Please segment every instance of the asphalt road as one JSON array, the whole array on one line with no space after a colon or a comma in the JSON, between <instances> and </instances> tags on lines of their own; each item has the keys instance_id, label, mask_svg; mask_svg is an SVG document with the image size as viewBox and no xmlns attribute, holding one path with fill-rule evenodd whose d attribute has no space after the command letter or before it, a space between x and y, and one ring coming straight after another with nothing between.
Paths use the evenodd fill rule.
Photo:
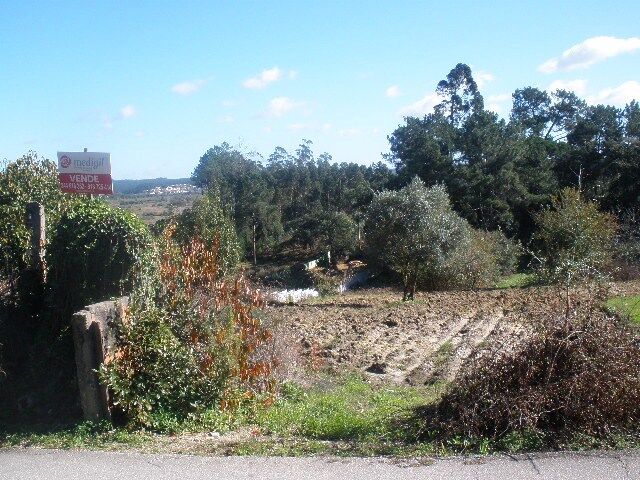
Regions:
<instances>
[{"instance_id":1,"label":"asphalt road","mask_svg":"<svg viewBox=\"0 0 640 480\"><path fill-rule=\"evenodd\" d=\"M208 457L101 452L24 449L0 450L0 480L78 479L87 480L173 479L186 480L196 479L221 480L251 479L270 480L278 479L297 480L333 480L340 479L359 480L390 479L394 480L415 479L425 480L436 479L485 479L496 480L545 479L589 480L602 479L640 479L640 452L589 454L567 453L525 456L502 456L479 458L457 458L426 461L379 459L365 459L253 457Z\"/></svg>"}]
</instances>

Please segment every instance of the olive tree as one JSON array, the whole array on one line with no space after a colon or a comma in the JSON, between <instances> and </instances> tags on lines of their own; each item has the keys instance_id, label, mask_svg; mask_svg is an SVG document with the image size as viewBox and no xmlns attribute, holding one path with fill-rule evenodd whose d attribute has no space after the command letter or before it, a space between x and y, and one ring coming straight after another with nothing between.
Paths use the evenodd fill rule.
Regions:
<instances>
[{"instance_id":1,"label":"olive tree","mask_svg":"<svg viewBox=\"0 0 640 480\"><path fill-rule=\"evenodd\" d=\"M376 194L368 210L365 226L365 239L370 257L375 262L401 275L404 287L403 300L413 299L417 283L421 283L430 288L438 288L458 284L464 275L464 262L460 260L463 254L471 250L472 241L471 228L466 221L453 211L445 188L440 185L428 187L417 176L409 185L397 191L386 191Z\"/></svg>"}]
</instances>

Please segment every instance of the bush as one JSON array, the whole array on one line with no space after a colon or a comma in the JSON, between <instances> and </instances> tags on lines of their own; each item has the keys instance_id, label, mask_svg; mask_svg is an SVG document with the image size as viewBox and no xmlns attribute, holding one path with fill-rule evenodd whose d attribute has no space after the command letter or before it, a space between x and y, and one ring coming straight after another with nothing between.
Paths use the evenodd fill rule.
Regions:
<instances>
[{"instance_id":1,"label":"bush","mask_svg":"<svg viewBox=\"0 0 640 480\"><path fill-rule=\"evenodd\" d=\"M630 280L640 278L640 208L626 210L619 215L620 221L620 227L615 240L614 257L612 268L613 273L616 279L621 280Z\"/></svg>"},{"instance_id":2,"label":"bush","mask_svg":"<svg viewBox=\"0 0 640 480\"><path fill-rule=\"evenodd\" d=\"M173 235L175 241L182 246L188 246L193 238L197 237L204 243L207 248L215 250L219 257L217 261L222 275L229 274L237 268L241 257L241 248L232 222L225 214L217 197L210 193L200 199L196 200L191 208L184 211L176 218L176 228Z\"/></svg>"},{"instance_id":3,"label":"bush","mask_svg":"<svg viewBox=\"0 0 640 480\"><path fill-rule=\"evenodd\" d=\"M540 261L540 272L542 277L551 282L561 282L569 286L576 279L595 277L600 274L611 260L614 236L617 228L617 222L613 215L599 211L597 204L584 199L577 190L566 188L553 199L551 208L538 213L535 218L538 230L534 236L534 241L540 246L537 256Z\"/></svg>"},{"instance_id":4,"label":"bush","mask_svg":"<svg viewBox=\"0 0 640 480\"><path fill-rule=\"evenodd\" d=\"M7 277L12 282L21 271L27 267L29 262L28 253L30 242L30 233L25 225L26 205L30 202L38 202L44 206L48 230L47 236L51 235L62 211L71 201L71 196L61 193L58 182L56 163L40 157L34 152L30 152L13 162L4 164L0 170L0 277Z\"/></svg>"},{"instance_id":5,"label":"bush","mask_svg":"<svg viewBox=\"0 0 640 480\"><path fill-rule=\"evenodd\" d=\"M424 435L452 440L456 437L502 439L514 434L534 433L540 436L548 434L569 436L579 433L600 437L637 430L640 417L640 346L634 333L623 323L601 309L600 298L582 304L577 310L566 312L560 298L556 307L557 314L536 318L532 325L533 332L521 343L482 354L463 371L436 406L425 408L420 412Z\"/></svg>"},{"instance_id":6,"label":"bush","mask_svg":"<svg viewBox=\"0 0 640 480\"><path fill-rule=\"evenodd\" d=\"M422 181L416 178L408 186L398 191L386 191L376 195L369 208L365 225L365 238L370 258L376 263L401 275L405 288L404 299L412 298L416 285L429 289L468 288L491 284L497 269L494 254L487 255L477 250L478 245L486 252L493 251L496 247L480 234L474 232L468 223L453 211L447 194L443 186L426 187Z\"/></svg>"},{"instance_id":7,"label":"bush","mask_svg":"<svg viewBox=\"0 0 640 480\"><path fill-rule=\"evenodd\" d=\"M153 291L139 289L134 291L129 319L119 326L116 352L100 373L112 390L117 403L135 424L162 430L187 418L203 414L209 409L232 412L241 405L267 397L274 387L273 372L275 362L265 349L272 336L256 316L256 309L263 304L261 297L241 278L226 280L220 276L220 256L216 248L210 249L197 237L184 247L171 240L176 227L165 230L161 246L160 281Z\"/></svg>"},{"instance_id":8,"label":"bush","mask_svg":"<svg viewBox=\"0 0 640 480\"><path fill-rule=\"evenodd\" d=\"M131 289L135 276L144 266L151 254L152 239L149 231L145 224L135 215L126 211L109 206L106 202L99 200L85 200L76 203L68 208L59 220L47 251L47 262L49 266L48 283L51 293L52 303L60 317L59 321L66 322L73 312L90 303L126 293Z\"/></svg>"}]
</instances>

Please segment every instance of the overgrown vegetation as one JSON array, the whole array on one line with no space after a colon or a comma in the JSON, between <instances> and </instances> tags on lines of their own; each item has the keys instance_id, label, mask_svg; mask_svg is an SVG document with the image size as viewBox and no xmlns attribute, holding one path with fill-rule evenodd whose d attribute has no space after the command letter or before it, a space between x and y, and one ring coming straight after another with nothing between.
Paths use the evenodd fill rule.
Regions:
<instances>
[{"instance_id":1,"label":"overgrown vegetation","mask_svg":"<svg viewBox=\"0 0 640 480\"><path fill-rule=\"evenodd\" d=\"M418 413L422 426L422 438L433 438L445 441L464 438L471 442L487 439L493 442L504 441L515 436L537 438L540 446L582 435L593 438L609 438L615 435L634 434L640 419L640 408L637 399L640 394L640 350L635 332L602 309L602 297L595 296L592 301L568 311L564 310L564 300L559 299L553 315L533 319L529 326L532 332L522 341L482 354L471 363L455 381L437 404L420 409Z\"/></svg>"},{"instance_id":2,"label":"overgrown vegetation","mask_svg":"<svg viewBox=\"0 0 640 480\"><path fill-rule=\"evenodd\" d=\"M268 401L276 385L272 377L275 361L265 348L272 335L261 323L256 312L264 300L242 277L226 278L221 275L221 261L220 236L214 236L209 247L198 236L185 245L173 242L176 226L172 224L165 230L160 247L159 279L155 286L141 285L132 293L132 307L128 319L119 326L117 351L103 369L102 378L113 391L116 403L134 424L164 431L171 425L210 410L233 411L247 403Z\"/></svg>"},{"instance_id":3,"label":"overgrown vegetation","mask_svg":"<svg viewBox=\"0 0 640 480\"><path fill-rule=\"evenodd\" d=\"M152 244L150 232L144 223L136 216L124 210L111 207L103 200L81 200L68 207L55 226L47 250L47 263L50 267L48 274L48 287L50 291L51 305L60 317L60 325L64 326L69 320L71 314L88 304L128 293L137 277L150 259Z\"/></svg>"},{"instance_id":4,"label":"overgrown vegetation","mask_svg":"<svg viewBox=\"0 0 640 480\"><path fill-rule=\"evenodd\" d=\"M499 252L499 242L508 243L506 239L486 233L474 232L468 223L453 211L443 186L428 187L416 177L408 186L396 191L385 191L375 196L368 210L365 226L367 245L370 257L380 265L401 275L404 286L404 299L412 299L417 285L432 289L465 288L493 285L501 270L498 264L498 255L509 256L507 249ZM515 259L509 258L505 263L507 271L512 268Z\"/></svg>"},{"instance_id":5,"label":"overgrown vegetation","mask_svg":"<svg viewBox=\"0 0 640 480\"><path fill-rule=\"evenodd\" d=\"M71 203L71 197L60 192L58 185L57 168L55 164L49 160L38 156L34 151L27 154L13 162L6 162L0 166L0 279L6 279L14 293L18 277L29 264L28 250L30 243L30 234L25 224L26 205L31 202L37 202L44 206L49 235L53 231L59 218L65 207Z\"/></svg>"},{"instance_id":6,"label":"overgrown vegetation","mask_svg":"<svg viewBox=\"0 0 640 480\"><path fill-rule=\"evenodd\" d=\"M569 285L582 279L592 278L604 272L612 257L614 237L618 225L614 216L600 211L595 203L583 199L579 191L565 188L558 196L553 198L552 206L536 215L536 223L538 228L534 238L539 244L540 273L545 280Z\"/></svg>"}]
</instances>

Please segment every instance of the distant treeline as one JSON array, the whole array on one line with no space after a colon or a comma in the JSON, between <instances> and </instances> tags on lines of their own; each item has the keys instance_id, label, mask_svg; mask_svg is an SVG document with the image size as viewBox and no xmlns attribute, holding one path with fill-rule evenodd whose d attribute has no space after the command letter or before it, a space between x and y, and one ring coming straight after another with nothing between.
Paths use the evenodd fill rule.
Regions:
<instances>
[{"instance_id":1,"label":"distant treeline","mask_svg":"<svg viewBox=\"0 0 640 480\"><path fill-rule=\"evenodd\" d=\"M623 108L607 105L589 105L573 92L562 90L547 92L534 87L518 88L513 94L513 106L507 120L484 108L484 101L468 65L458 64L436 87L441 100L432 113L421 118L408 116L389 136L390 152L384 156L386 161L366 166L350 163L335 164L327 153L315 156L307 139L292 153L278 146L267 159L244 154L226 144L209 149L202 157L192 176L195 185L209 189L233 218L239 235L249 252L267 253L286 242L313 248L327 243L337 232L361 234L360 226L375 192L401 188L417 176L428 185L444 184L456 210L475 227L490 231L498 229L527 243L535 230L534 214L551 203L552 197L566 187L576 188L587 200L596 200L602 209L618 214L640 206L640 105L634 100Z\"/></svg>"},{"instance_id":2,"label":"distant treeline","mask_svg":"<svg viewBox=\"0 0 640 480\"><path fill-rule=\"evenodd\" d=\"M129 179L119 180L113 180L115 194L138 194L156 187L164 187L177 184L191 184L192 182L190 178L186 178L170 179L162 177L161 178L133 180Z\"/></svg>"}]
</instances>

